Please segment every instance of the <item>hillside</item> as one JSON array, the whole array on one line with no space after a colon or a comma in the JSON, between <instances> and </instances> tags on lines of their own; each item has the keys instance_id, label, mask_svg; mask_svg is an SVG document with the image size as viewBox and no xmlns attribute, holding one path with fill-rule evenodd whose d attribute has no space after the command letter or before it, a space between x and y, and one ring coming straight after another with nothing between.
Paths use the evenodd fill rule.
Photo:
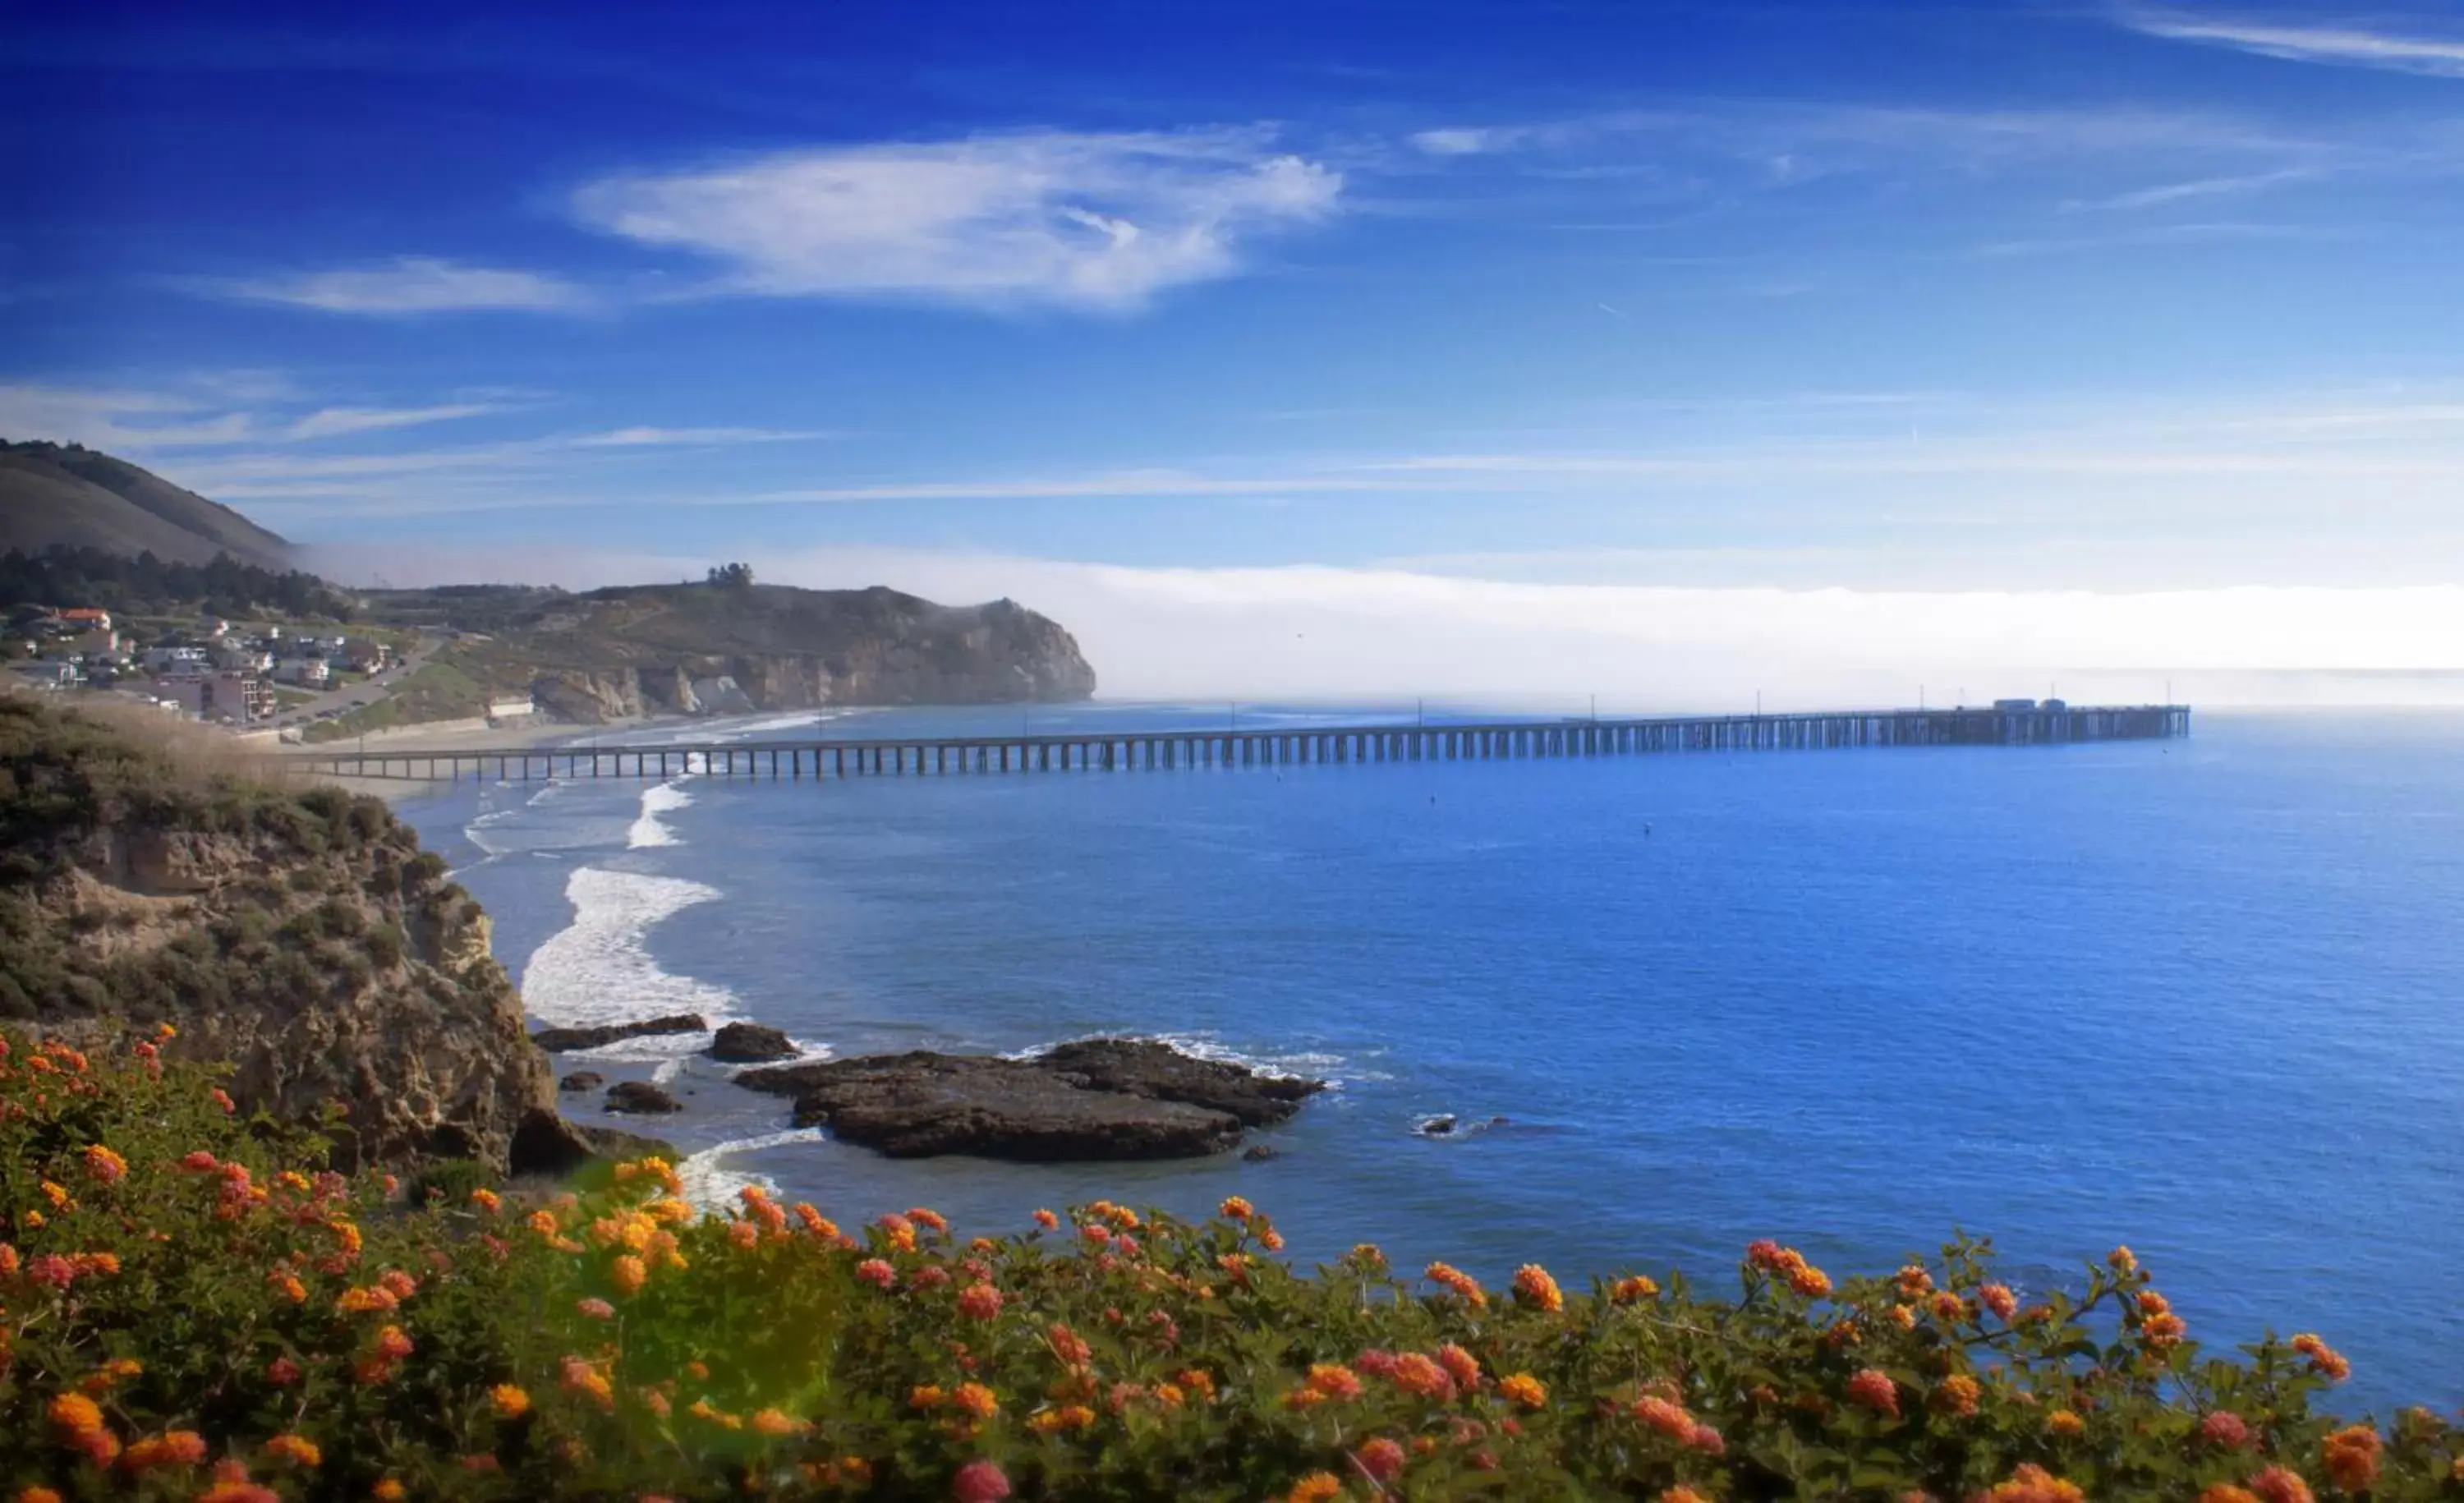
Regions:
<instances>
[{"instance_id":1,"label":"hillside","mask_svg":"<svg viewBox=\"0 0 2464 1503\"><path fill-rule=\"evenodd\" d=\"M344 718L319 728L328 737L390 723L479 713L490 695L531 693L545 711L571 721L596 723L643 716L807 709L835 704L931 704L1068 701L1090 696L1096 677L1071 635L1057 623L1011 601L950 608L883 587L846 591L714 583L613 587L581 594L546 589L470 586L376 593L363 598L370 621L458 631L406 686L405 696L418 713Z\"/></svg>"},{"instance_id":2,"label":"hillside","mask_svg":"<svg viewBox=\"0 0 2464 1503\"><path fill-rule=\"evenodd\" d=\"M308 1120L338 1100L348 1114L338 1138L345 1158L390 1162L473 1158L504 1169L526 1138L560 1137L543 1057L525 1041L521 1003L490 952L487 917L380 801L270 782L225 740L137 711L61 711L25 696L0 695L0 1015L78 1042L168 1022L178 1030L170 1053L233 1064L231 1089L243 1107Z\"/></svg>"},{"instance_id":3,"label":"hillside","mask_svg":"<svg viewBox=\"0 0 2464 1503\"><path fill-rule=\"evenodd\" d=\"M165 562L203 564L227 552L250 564L280 567L289 556L288 542L230 508L181 488L132 463L79 446L35 441L0 444L0 553L14 549L33 555L53 547L94 548L129 557L149 551Z\"/></svg>"}]
</instances>

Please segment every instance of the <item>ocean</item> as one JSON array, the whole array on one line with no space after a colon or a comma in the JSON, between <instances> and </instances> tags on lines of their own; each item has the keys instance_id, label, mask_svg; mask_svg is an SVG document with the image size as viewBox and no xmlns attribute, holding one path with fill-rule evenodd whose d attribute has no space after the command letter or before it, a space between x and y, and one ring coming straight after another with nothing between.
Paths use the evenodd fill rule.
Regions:
<instances>
[{"instance_id":1,"label":"ocean","mask_svg":"<svg viewBox=\"0 0 2464 1503\"><path fill-rule=\"evenodd\" d=\"M1757 1236L1791 1242L1835 1274L1885 1271L1960 1232L1991 1237L2021 1293L2083 1281L2079 1265L2127 1242L2208 1343L2316 1329L2355 1361L2343 1408L2464 1400L2464 1318L2449 1265L2464 1230L2464 715L2199 715L2191 740L2053 748L1850 751L780 783L722 779L470 785L403 809L496 918L495 946L540 1023L605 1023L685 1009L780 1026L814 1051L1022 1050L1092 1033L1133 1033L1336 1083L1265 1140L1278 1159L1035 1167L960 1160L895 1162L787 1127L788 1102L741 1091L687 1038L621 1044L567 1066L667 1081L689 1110L644 1125L688 1149L696 1190L714 1198L756 1178L845 1220L931 1205L970 1231L1021 1228L1032 1209L1106 1197L1198 1216L1235 1191L1273 1213L1304 1264L1375 1240L1404 1268L1440 1256L1493 1280L1534 1259L1573 1283L1634 1269L1731 1289L1738 1252ZM833 721L833 736L1017 726L1018 710L864 712ZM1090 707L1033 710L1034 727L1221 723L1221 707ZM809 729L809 714L700 727L749 740ZM1243 718L1356 719L1339 707L1243 708ZM1433 1114L1505 1122L1439 1139L1415 1131Z\"/></svg>"}]
</instances>

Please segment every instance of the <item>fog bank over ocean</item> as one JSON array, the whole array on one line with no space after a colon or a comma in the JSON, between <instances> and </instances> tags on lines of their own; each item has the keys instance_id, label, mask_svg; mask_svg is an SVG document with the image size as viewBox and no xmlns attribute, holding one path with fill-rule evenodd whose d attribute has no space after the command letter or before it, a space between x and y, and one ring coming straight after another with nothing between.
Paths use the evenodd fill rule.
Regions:
<instances>
[{"instance_id":1,"label":"fog bank over ocean","mask_svg":"<svg viewBox=\"0 0 2464 1503\"><path fill-rule=\"evenodd\" d=\"M2256 586L2139 592L1720 587L1527 582L1392 569L1329 567L1154 568L864 546L754 557L760 579L817 587L891 586L954 605L1012 597L1063 623L1095 665L1107 698L1551 695L1598 696L1627 708L1691 712L1750 707L1758 691L1770 710L1972 701L2014 694L2139 703L2173 696L2208 705L2464 705L2464 586L2345 588ZM473 580L560 584L571 587L698 576L706 561L551 549L506 554L388 552L381 561L330 549L317 563L357 581L381 566L390 582Z\"/></svg>"}]
</instances>

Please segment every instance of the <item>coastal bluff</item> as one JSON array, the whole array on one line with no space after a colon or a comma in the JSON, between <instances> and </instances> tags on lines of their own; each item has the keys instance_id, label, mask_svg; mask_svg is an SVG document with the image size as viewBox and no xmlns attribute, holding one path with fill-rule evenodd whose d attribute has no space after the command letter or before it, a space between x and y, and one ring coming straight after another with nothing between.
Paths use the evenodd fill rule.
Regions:
<instances>
[{"instance_id":1,"label":"coastal bluff","mask_svg":"<svg viewBox=\"0 0 2464 1503\"><path fill-rule=\"evenodd\" d=\"M490 951L490 919L411 830L375 799L279 783L209 733L136 716L56 709L27 696L0 695L0 1016L81 1048L169 1025L165 1055L228 1064L234 1110L321 1125L341 1164L473 1160L497 1173L558 1169L594 1155L591 1130L561 1121L547 1056L527 1040L519 997Z\"/></svg>"},{"instance_id":2,"label":"coastal bluff","mask_svg":"<svg viewBox=\"0 0 2464 1503\"><path fill-rule=\"evenodd\" d=\"M370 608L380 619L454 630L434 660L463 680L493 693L526 694L546 713L572 723L595 724L662 716L703 716L823 709L833 706L1070 702L1092 696L1097 677L1072 635L1059 623L1011 600L950 607L883 587L824 591L783 586L713 583L612 587L575 595L559 590L485 586L370 594Z\"/></svg>"}]
</instances>

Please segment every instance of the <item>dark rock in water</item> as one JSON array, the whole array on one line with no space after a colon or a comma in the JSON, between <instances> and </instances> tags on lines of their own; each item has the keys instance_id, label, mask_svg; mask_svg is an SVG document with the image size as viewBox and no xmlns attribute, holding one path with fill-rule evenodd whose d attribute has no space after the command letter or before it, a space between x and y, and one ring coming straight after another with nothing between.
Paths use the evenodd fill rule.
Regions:
<instances>
[{"instance_id":1,"label":"dark rock in water","mask_svg":"<svg viewBox=\"0 0 2464 1503\"><path fill-rule=\"evenodd\" d=\"M1089 1088L1154 1099L1184 1102L1229 1113L1250 1127L1277 1124L1292 1116L1306 1098L1326 1089L1324 1081L1265 1074L1243 1066L1198 1058L1157 1042L1129 1039L1092 1039L1059 1046L1037 1056L1030 1062L1040 1068L1082 1078Z\"/></svg>"},{"instance_id":2,"label":"dark rock in water","mask_svg":"<svg viewBox=\"0 0 2464 1503\"><path fill-rule=\"evenodd\" d=\"M540 1049L555 1052L595 1048L627 1039L643 1036L704 1031L708 1026L699 1015L682 1014L656 1018L622 1025L543 1029L530 1035L531 1042Z\"/></svg>"},{"instance_id":3,"label":"dark rock in water","mask_svg":"<svg viewBox=\"0 0 2464 1503\"><path fill-rule=\"evenodd\" d=\"M1107 1040L1066 1046L1027 1061L920 1051L746 1071L735 1082L758 1091L795 1096L797 1126L826 1125L835 1137L902 1159L957 1153L1025 1161L1135 1160L1203 1156L1236 1147L1244 1126L1285 1120L1324 1082L1283 1079L1188 1056L1160 1044Z\"/></svg>"},{"instance_id":4,"label":"dark rock in water","mask_svg":"<svg viewBox=\"0 0 2464 1503\"><path fill-rule=\"evenodd\" d=\"M765 1062L797 1057L801 1052L782 1030L756 1024L729 1023L718 1029L709 1053L715 1060L733 1063Z\"/></svg>"},{"instance_id":5,"label":"dark rock in water","mask_svg":"<svg viewBox=\"0 0 2464 1503\"><path fill-rule=\"evenodd\" d=\"M653 1155L674 1161L678 1157L675 1148L662 1140L616 1129L574 1122L547 1110L535 1110L524 1116L512 1138L510 1168L514 1174L567 1175L593 1161L633 1159Z\"/></svg>"},{"instance_id":6,"label":"dark rock in water","mask_svg":"<svg viewBox=\"0 0 2464 1503\"><path fill-rule=\"evenodd\" d=\"M1243 1160L1255 1162L1268 1160L1281 1157L1283 1150L1268 1144L1255 1144L1246 1149L1243 1155Z\"/></svg>"},{"instance_id":7,"label":"dark rock in water","mask_svg":"<svg viewBox=\"0 0 2464 1503\"><path fill-rule=\"evenodd\" d=\"M605 1108L610 1112L642 1114L681 1112L683 1108L673 1095L655 1084L644 1081L623 1081L610 1088L606 1094Z\"/></svg>"},{"instance_id":8,"label":"dark rock in water","mask_svg":"<svg viewBox=\"0 0 2464 1503\"><path fill-rule=\"evenodd\" d=\"M559 1081L559 1091L566 1093L583 1093L600 1089L605 1083L604 1077L597 1072L584 1071L568 1073Z\"/></svg>"},{"instance_id":9,"label":"dark rock in water","mask_svg":"<svg viewBox=\"0 0 2464 1503\"><path fill-rule=\"evenodd\" d=\"M1441 1115L1424 1119L1418 1125L1417 1131L1423 1136L1451 1136L1456 1130L1459 1121L1454 1115Z\"/></svg>"}]
</instances>

